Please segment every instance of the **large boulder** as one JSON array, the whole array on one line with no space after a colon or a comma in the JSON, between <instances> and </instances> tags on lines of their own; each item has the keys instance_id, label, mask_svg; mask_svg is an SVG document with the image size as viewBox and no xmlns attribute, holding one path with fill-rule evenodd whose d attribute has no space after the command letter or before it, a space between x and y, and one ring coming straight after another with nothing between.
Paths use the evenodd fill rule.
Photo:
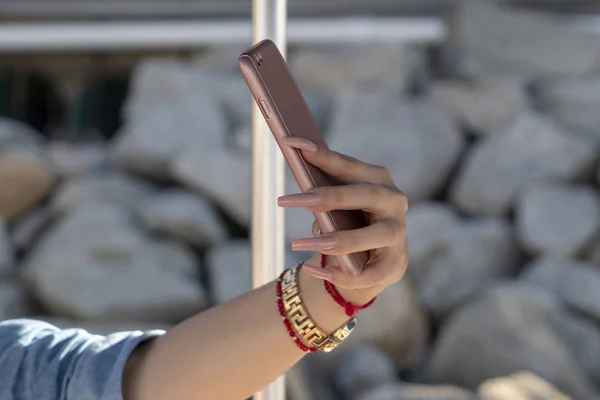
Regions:
<instances>
[{"instance_id":1,"label":"large boulder","mask_svg":"<svg viewBox=\"0 0 600 400\"><path fill-rule=\"evenodd\" d=\"M51 207L55 212L62 213L72 210L83 205L93 203L114 205L128 208L132 210L138 208L142 201L149 197L156 192L156 188L152 184L134 177L130 175L119 172L107 172L81 176L66 181L59 186L51 202Z\"/></svg>"},{"instance_id":2,"label":"large boulder","mask_svg":"<svg viewBox=\"0 0 600 400\"><path fill-rule=\"evenodd\" d=\"M44 235L39 244L30 254L24 265L24 275L41 304L54 316L87 320L124 320L177 322L207 307L206 295L199 282L199 267L194 255L182 245L171 241L153 239L145 235L137 226L130 212L118 206L91 204L74 209Z\"/></svg>"},{"instance_id":3,"label":"large boulder","mask_svg":"<svg viewBox=\"0 0 600 400\"><path fill-rule=\"evenodd\" d=\"M521 370L530 370L578 399L594 399L594 394L590 382L568 347L554 331L551 324L552 316L563 310L552 296L529 285L514 283L502 283L494 287L453 314L443 327L435 344L428 368L428 378L435 382L450 383L474 389L487 379L508 375Z\"/></svg>"},{"instance_id":4,"label":"large boulder","mask_svg":"<svg viewBox=\"0 0 600 400\"><path fill-rule=\"evenodd\" d=\"M129 96L124 107L124 126L114 142L110 156L115 164L131 172L144 174L156 179L172 179L170 165L186 150L191 147L200 147L207 151L224 146L226 127L225 117L215 89L221 77L214 72L201 69L190 63L183 63L171 60L157 60L151 59L140 63L134 72Z\"/></svg>"},{"instance_id":5,"label":"large boulder","mask_svg":"<svg viewBox=\"0 0 600 400\"><path fill-rule=\"evenodd\" d=\"M480 77L508 77L537 78L547 76L582 75L598 71L598 58L600 54L600 45L594 35L580 32L557 18L545 14L506 8L494 2L468 1L458 8L451 23L450 34L456 50L455 57L459 67L459 72L465 75Z\"/></svg>"},{"instance_id":6,"label":"large boulder","mask_svg":"<svg viewBox=\"0 0 600 400\"><path fill-rule=\"evenodd\" d=\"M600 116L597 111L600 106L600 79L587 77L571 77L557 80L548 80L539 85L537 93L541 109L559 123L575 133L579 133L592 141L600 142Z\"/></svg>"},{"instance_id":7,"label":"large boulder","mask_svg":"<svg viewBox=\"0 0 600 400\"><path fill-rule=\"evenodd\" d=\"M519 238L524 247L534 254L544 253L561 254L567 256L574 256L582 253L591 243L600 232L600 192L590 187L560 183L543 183L527 188L520 197L517 204L517 225Z\"/></svg>"},{"instance_id":8,"label":"large boulder","mask_svg":"<svg viewBox=\"0 0 600 400\"><path fill-rule=\"evenodd\" d=\"M527 106L527 100L523 84L519 79L501 78L499 79L487 79L465 82L456 81L442 82L432 84L431 95L434 101L438 102L457 117L471 132L480 135L492 134L505 129Z\"/></svg>"},{"instance_id":9,"label":"large boulder","mask_svg":"<svg viewBox=\"0 0 600 400\"><path fill-rule=\"evenodd\" d=\"M443 187L463 148L463 138L451 118L438 107L424 100L401 100L400 95L387 91L362 91L355 88L340 92L335 103L328 141L332 149L369 163L386 166L390 171L398 187L405 192L411 201L429 197L439 192Z\"/></svg>"},{"instance_id":10,"label":"large boulder","mask_svg":"<svg viewBox=\"0 0 600 400\"><path fill-rule=\"evenodd\" d=\"M536 182L551 179L561 179L565 180L582 178L590 173L598 156L597 149L584 139L565 133L554 123L539 115L524 112L503 132L486 137L472 147L455 181L450 194L451 200L460 208L469 214L490 215L503 215L509 212L523 189Z\"/></svg>"},{"instance_id":11,"label":"large boulder","mask_svg":"<svg viewBox=\"0 0 600 400\"><path fill-rule=\"evenodd\" d=\"M555 255L546 255L538 258L525 267L523 275L523 280L552 292L555 296L570 306L600 321L600 269L590 263Z\"/></svg>"},{"instance_id":12,"label":"large boulder","mask_svg":"<svg viewBox=\"0 0 600 400\"><path fill-rule=\"evenodd\" d=\"M171 189L159 193L144 200L140 205L139 212L144 223L151 229L171 236L199 248L203 248L221 241L226 237L226 230L212 205L202 197L181 189Z\"/></svg>"},{"instance_id":13,"label":"large boulder","mask_svg":"<svg viewBox=\"0 0 600 400\"><path fill-rule=\"evenodd\" d=\"M387 288L383 293L379 295L374 305L361 313L358 327L348 339L347 343L367 343L376 346L390 356L399 370L405 370L418 364L424 356L428 340L428 321L418 301L417 295L406 279Z\"/></svg>"}]
</instances>

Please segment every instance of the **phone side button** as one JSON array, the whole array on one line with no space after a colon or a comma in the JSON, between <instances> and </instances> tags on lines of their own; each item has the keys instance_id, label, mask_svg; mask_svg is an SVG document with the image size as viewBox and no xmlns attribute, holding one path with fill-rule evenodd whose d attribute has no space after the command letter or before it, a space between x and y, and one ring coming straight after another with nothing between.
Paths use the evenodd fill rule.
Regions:
<instances>
[{"instance_id":1,"label":"phone side button","mask_svg":"<svg viewBox=\"0 0 600 400\"><path fill-rule=\"evenodd\" d=\"M271 115L271 111L270 110L266 103L266 101L262 98L259 99L260 106L266 118L269 119Z\"/></svg>"}]
</instances>

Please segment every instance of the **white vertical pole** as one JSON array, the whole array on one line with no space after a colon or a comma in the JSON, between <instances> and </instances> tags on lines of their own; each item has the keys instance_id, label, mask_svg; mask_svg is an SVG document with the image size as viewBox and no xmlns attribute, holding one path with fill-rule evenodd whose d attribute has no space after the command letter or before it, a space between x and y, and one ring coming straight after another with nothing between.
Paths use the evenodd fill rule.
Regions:
<instances>
[{"instance_id":1,"label":"white vertical pole","mask_svg":"<svg viewBox=\"0 0 600 400\"><path fill-rule=\"evenodd\" d=\"M252 244L253 286L258 287L275 279L283 269L285 261L284 224L284 211L277 206L277 197L284 195L284 159L257 106L253 102L252 127L253 131L252 152L253 183L252 210ZM267 38L273 40L285 57L286 50L286 0L253 0L252 22L253 30L253 44ZM284 400L286 395L283 375L270 385L255 395L254 400Z\"/></svg>"}]
</instances>

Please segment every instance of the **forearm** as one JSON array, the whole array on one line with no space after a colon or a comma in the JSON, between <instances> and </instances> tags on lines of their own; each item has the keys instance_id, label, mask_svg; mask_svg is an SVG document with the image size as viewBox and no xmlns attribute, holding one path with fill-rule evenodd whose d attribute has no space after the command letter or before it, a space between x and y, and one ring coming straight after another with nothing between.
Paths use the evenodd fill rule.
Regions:
<instances>
[{"instance_id":1,"label":"forearm","mask_svg":"<svg viewBox=\"0 0 600 400\"><path fill-rule=\"evenodd\" d=\"M181 400L202 398L232 400L244 399L267 385L296 363L304 354L292 341L277 310L275 283L273 282L230 302L206 311L178 325L162 337L157 339L133 358L125 373L124 382L124 400L152 400L176 398ZM302 299L309 313L324 331L331 332L348 320L342 308L331 299L324 289L322 281L300 272L299 276Z\"/></svg>"}]
</instances>

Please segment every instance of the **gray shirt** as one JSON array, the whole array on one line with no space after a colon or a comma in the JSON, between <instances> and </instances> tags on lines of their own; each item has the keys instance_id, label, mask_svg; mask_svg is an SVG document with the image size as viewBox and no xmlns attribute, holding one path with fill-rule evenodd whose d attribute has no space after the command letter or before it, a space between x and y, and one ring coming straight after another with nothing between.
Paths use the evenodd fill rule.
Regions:
<instances>
[{"instance_id":1,"label":"gray shirt","mask_svg":"<svg viewBox=\"0 0 600 400\"><path fill-rule=\"evenodd\" d=\"M145 332L138 331L115 333L107 336L93 335L82 329L59 329L47 323L33 320L20 319L0 322L0 399L5 400L122 400L122 373L128 357L134 348L144 341L165 333L161 330Z\"/></svg>"}]
</instances>

